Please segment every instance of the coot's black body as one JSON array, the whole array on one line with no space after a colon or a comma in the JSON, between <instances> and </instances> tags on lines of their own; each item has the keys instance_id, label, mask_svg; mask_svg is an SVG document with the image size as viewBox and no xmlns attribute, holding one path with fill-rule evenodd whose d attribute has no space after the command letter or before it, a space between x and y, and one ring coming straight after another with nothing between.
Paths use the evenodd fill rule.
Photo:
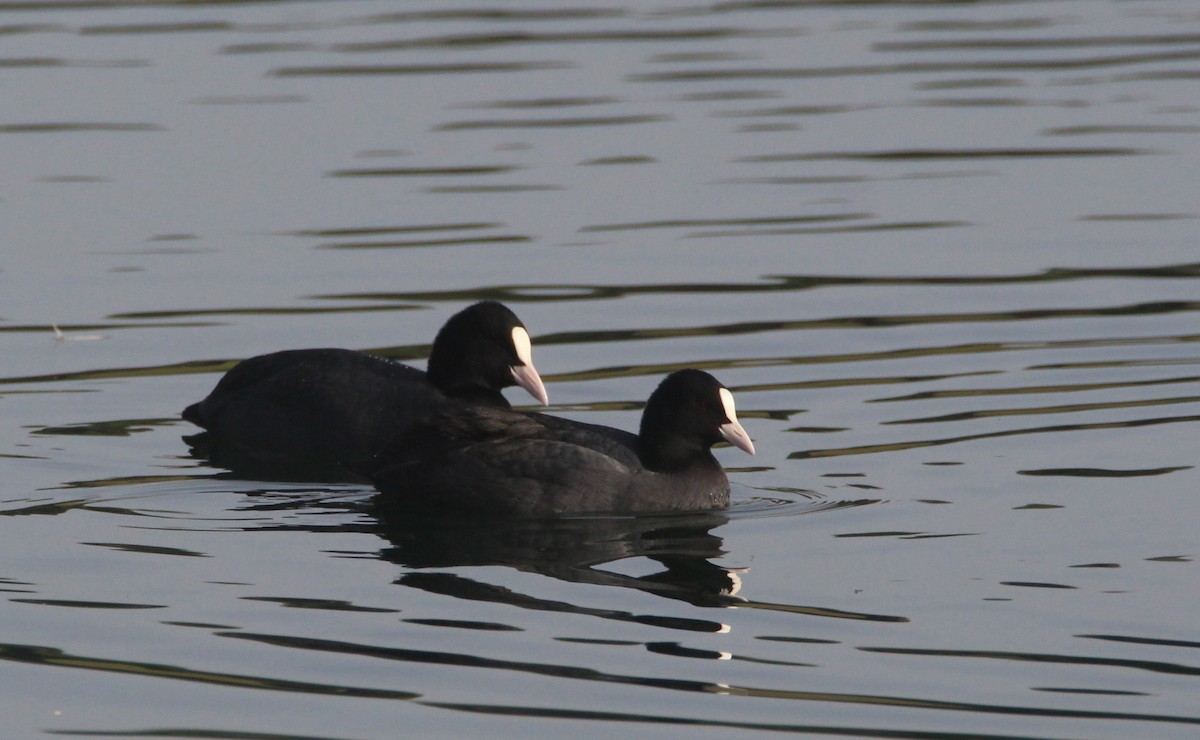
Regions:
<instances>
[{"instance_id":1,"label":"coot's black body","mask_svg":"<svg viewBox=\"0 0 1200 740\"><path fill-rule=\"evenodd\" d=\"M250 358L229 370L206 399L186 407L182 417L208 431L187 440L216 464L234 468L297 466L297 471L336 466L347 460L359 460L377 454L419 419L460 407L511 408L500 390L518 383L545 404L545 390L531 360L528 333L515 314L499 303L482 301L452 317L436 336L431 352L428 373L391 360L344 349L289 350Z\"/></svg>"},{"instance_id":2,"label":"coot's black body","mask_svg":"<svg viewBox=\"0 0 1200 740\"><path fill-rule=\"evenodd\" d=\"M435 411L405 432L394 447L359 468L368 474L381 492L378 505L415 512L445 512L460 516L543 517L563 514L672 512L720 509L729 505L729 481L709 449L722 438L753 455L753 445L736 418L731 394L710 375L698 370L682 370L667 377L648 400L639 434L542 415L485 407L459 407Z\"/></svg>"}]
</instances>

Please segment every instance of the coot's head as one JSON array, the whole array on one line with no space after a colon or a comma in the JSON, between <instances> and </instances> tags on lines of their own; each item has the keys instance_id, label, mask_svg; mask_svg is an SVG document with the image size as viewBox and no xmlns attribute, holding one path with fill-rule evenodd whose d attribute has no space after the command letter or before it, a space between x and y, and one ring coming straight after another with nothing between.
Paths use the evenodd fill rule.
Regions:
<instances>
[{"instance_id":1,"label":"coot's head","mask_svg":"<svg viewBox=\"0 0 1200 740\"><path fill-rule=\"evenodd\" d=\"M755 451L752 441L737 419L732 393L708 373L693 369L684 369L667 376L649 398L642 417L638 446L639 457L648 469L663 472L677 470L709 454L709 448L723 440L752 455Z\"/></svg>"},{"instance_id":2,"label":"coot's head","mask_svg":"<svg viewBox=\"0 0 1200 740\"><path fill-rule=\"evenodd\" d=\"M518 385L543 404L548 404L548 397L543 383L532 362L530 336L524 325L512 311L502 304L494 301L483 301L470 306L451 317L436 335L428 362L428 374L431 382L449 396L485 398L497 395L502 388Z\"/></svg>"}]
</instances>

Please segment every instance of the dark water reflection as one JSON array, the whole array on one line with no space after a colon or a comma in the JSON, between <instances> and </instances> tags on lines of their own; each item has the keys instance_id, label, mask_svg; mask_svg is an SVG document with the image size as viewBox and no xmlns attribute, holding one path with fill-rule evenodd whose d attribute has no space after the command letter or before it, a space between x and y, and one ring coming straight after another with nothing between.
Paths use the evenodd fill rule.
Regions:
<instances>
[{"instance_id":1,"label":"dark water reflection","mask_svg":"<svg viewBox=\"0 0 1200 740\"><path fill-rule=\"evenodd\" d=\"M378 534L390 543L381 556L404 567L420 569L500 565L576 583L630 588L702 606L718 606L734 603L742 581L737 572L717 566L709 560L723 555L722 539L712 531L728 521L725 515L678 517L568 519L563 521L495 523L406 521L380 517ZM466 599L492 601L536 609L569 610L580 614L578 607L532 598L449 574L407 573L398 583ZM605 570L600 566L629 558L649 558L663 570L636 578ZM609 618L633 618L612 613L591 611L591 615Z\"/></svg>"},{"instance_id":2,"label":"dark water reflection","mask_svg":"<svg viewBox=\"0 0 1200 740\"><path fill-rule=\"evenodd\" d=\"M632 518L591 518L505 523L477 523L379 520L379 534L393 546L384 550L381 557L408 568L424 569L469 566L503 566L575 583L632 589L705 607L749 607L852 619L907 621L901 617L852 613L810 606L761 603L739 596L745 569L724 568L711 561L725 554L718 531L730 519L724 513L685 516ZM396 583L456 598L504 604L524 609L559 612L654 625L680 631L725 632L728 627L714 621L638 615L616 610L588 608L534 597L452 574L412 572L401 577ZM619 561L645 557L661 569L646 575L630 576L604 568Z\"/></svg>"},{"instance_id":3,"label":"dark water reflection","mask_svg":"<svg viewBox=\"0 0 1200 740\"><path fill-rule=\"evenodd\" d=\"M502 566L578 584L628 588L699 606L734 606L808 616L904 624L907 618L759 602L737 597L738 575L709 561L724 554L719 530L731 521L725 514L633 520L585 519L491 527L454 522L376 521L366 528L388 542L381 556L406 570L396 585L456 600L619 622L682 633L727 633L730 626L717 621L590 607L542 597L444 571L453 568ZM1185 715L930 699L919 695L803 690L784 686L744 685L589 668L569 663L485 656L476 653L248 630L213 624L176 622L180 626L268 648L390 663L608 684L663 691L761 698L781 701L1044 719L1137 722L1149 727L1199 724L1200 719ZM186 666L104 658L36 645L0 644L0 661L297 694L417 701L428 706L505 716L549 717L647 723L700 724L699 720L654 713L439 701L416 692L380 687L283 680L263 675L214 672ZM1198 675L1196 668L1176 662L1076 654L937 649L866 645L855 648L863 654L1089 667L1189 676ZM651 655L706 661L740 661L748 665L790 669L816 668L814 663L693 648L672 640L631 641L561 637L560 644L613 649L639 646ZM375 615L398 611L324 599L242 597L290 608ZM409 618L407 624L487 634L524 631L520 625L451 619ZM704 726L812 733L834 733L836 726L763 721L703 720ZM603 564L632 557L647 557L666 568L650 576L630 577L600 569ZM1190 648L1195 642L1093 634L1076 636L1084 640ZM1065 686L1038 686L1036 692L1093 696L1136 696L1144 693ZM155 608L151 605L72 603L20 598L12 602L106 609ZM757 639L768 644L837 645L837 641L761 634ZM897 737L938 736L899 730L885 733ZM143 554L196 556L187 551ZM120 550L126 547L111 543L86 543ZM991 734L955 733L959 736L997 737Z\"/></svg>"}]
</instances>

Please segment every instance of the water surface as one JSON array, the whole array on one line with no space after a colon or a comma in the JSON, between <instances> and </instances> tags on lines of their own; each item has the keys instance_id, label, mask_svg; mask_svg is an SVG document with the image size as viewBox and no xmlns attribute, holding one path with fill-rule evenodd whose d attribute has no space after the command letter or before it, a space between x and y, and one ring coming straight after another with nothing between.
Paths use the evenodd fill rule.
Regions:
<instances>
[{"instance_id":1,"label":"water surface","mask_svg":"<svg viewBox=\"0 0 1200 740\"><path fill-rule=\"evenodd\" d=\"M743 730L868 737L1186 737L1197 732L1196 430L1200 415L1196 177L1200 17L1188 2L778 3L427 6L350 0L342 3L0 3L0 278L2 534L0 669L11 736L370 738L412 734L725 736ZM423 527L373 516L366 486L243 480L188 456L180 413L239 359L286 347L348 346L422 365L437 327L467 302L502 299L528 324L556 414L631 429L657 380L676 367L704 367L732 388L759 455L717 450L734 483L731 511L708 516Z\"/></svg>"}]
</instances>

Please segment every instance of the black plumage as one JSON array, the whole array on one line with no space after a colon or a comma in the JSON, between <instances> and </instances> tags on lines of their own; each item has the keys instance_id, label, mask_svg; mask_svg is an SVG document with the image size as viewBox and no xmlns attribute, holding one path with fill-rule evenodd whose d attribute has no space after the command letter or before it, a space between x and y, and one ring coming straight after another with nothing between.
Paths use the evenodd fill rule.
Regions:
<instances>
[{"instance_id":1,"label":"black plumage","mask_svg":"<svg viewBox=\"0 0 1200 740\"><path fill-rule=\"evenodd\" d=\"M532 364L528 332L515 314L501 303L486 301L472 305L450 318L433 340L427 373L399 362L346 349L308 349L283 351L249 358L229 371L206 398L185 408L183 418L205 429L206 433L188 438L189 444L216 463L230 468L296 465L298 470L324 467L374 456L418 419L439 411L462 407L511 408L500 390L518 384L544 404L547 400L543 384Z\"/></svg>"},{"instance_id":2,"label":"black plumage","mask_svg":"<svg viewBox=\"0 0 1200 740\"><path fill-rule=\"evenodd\" d=\"M709 448L723 439L753 455L753 444L736 417L731 393L707 372L683 369L667 377L648 399L638 434L597 425L491 407L458 407L435 410L406 430L389 450L357 467L369 475L381 493L377 504L417 512L448 512L463 516L502 516L535 517L565 514L694 511L725 508L729 500L729 481Z\"/></svg>"}]
</instances>

